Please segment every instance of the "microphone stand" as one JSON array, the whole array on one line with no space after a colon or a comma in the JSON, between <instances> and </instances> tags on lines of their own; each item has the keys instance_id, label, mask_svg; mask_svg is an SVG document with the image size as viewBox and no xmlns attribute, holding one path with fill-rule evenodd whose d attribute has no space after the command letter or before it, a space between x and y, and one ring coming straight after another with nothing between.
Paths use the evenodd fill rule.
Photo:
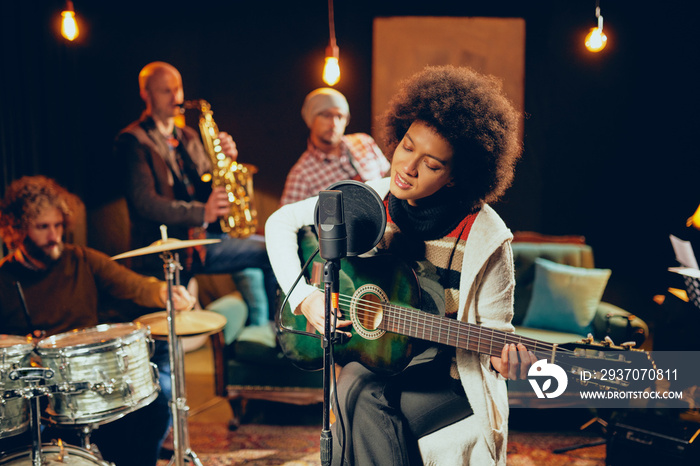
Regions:
<instances>
[{"instance_id":1,"label":"microphone stand","mask_svg":"<svg viewBox=\"0 0 700 466\"><path fill-rule=\"evenodd\" d=\"M324 267L325 318L324 329L324 334L322 339L322 343L324 351L323 356L323 414L322 429L320 441L321 461L322 465L330 465L332 458L332 434L330 430L330 399L332 352L332 347L331 340L333 339L335 330L331 326L331 318L336 315L338 309L339 277L340 263L339 259L326 260Z\"/></svg>"},{"instance_id":2,"label":"microphone stand","mask_svg":"<svg viewBox=\"0 0 700 466\"><path fill-rule=\"evenodd\" d=\"M326 260L324 267L324 279L325 307L324 332L322 340L323 350L323 421L320 442L321 462L323 466L330 466L332 458L332 434L330 428L330 399L332 351L332 342L335 335L335 329L331 324L331 320L336 318L339 305L339 281L340 259L347 256L347 234L344 220L342 191L327 190L319 192L319 246L321 258Z\"/></svg>"}]
</instances>

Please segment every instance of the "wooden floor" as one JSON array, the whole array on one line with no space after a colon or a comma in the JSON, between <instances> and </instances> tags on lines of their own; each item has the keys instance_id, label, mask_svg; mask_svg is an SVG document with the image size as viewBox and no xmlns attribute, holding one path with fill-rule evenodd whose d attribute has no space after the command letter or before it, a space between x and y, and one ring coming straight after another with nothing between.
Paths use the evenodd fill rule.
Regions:
<instances>
[{"instance_id":1,"label":"wooden floor","mask_svg":"<svg viewBox=\"0 0 700 466\"><path fill-rule=\"evenodd\" d=\"M203 347L185 353L185 379L187 404L189 408L189 419L199 422L228 422L232 417L232 412L228 402L225 398L215 397L214 381L213 358L208 339Z\"/></svg>"}]
</instances>

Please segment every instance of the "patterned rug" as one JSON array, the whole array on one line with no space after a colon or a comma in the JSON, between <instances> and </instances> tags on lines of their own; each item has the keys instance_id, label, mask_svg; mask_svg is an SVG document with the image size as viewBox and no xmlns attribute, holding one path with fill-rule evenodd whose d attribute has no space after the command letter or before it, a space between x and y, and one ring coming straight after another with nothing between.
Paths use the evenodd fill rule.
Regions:
<instances>
[{"instance_id":1,"label":"patterned rug","mask_svg":"<svg viewBox=\"0 0 700 466\"><path fill-rule=\"evenodd\" d=\"M319 450L320 426L289 426L250 424L245 424L235 431L229 431L226 423L202 423L189 421L190 446L205 466L258 465L316 466L321 464ZM585 466L601 466L605 464L605 445L576 449L560 454L552 453L556 449L589 443L600 439L600 437L579 434L528 432L511 432L508 448L508 456L507 465L512 466L558 466L562 465ZM167 465L167 460L160 460L158 466Z\"/></svg>"},{"instance_id":2,"label":"patterned rug","mask_svg":"<svg viewBox=\"0 0 700 466\"><path fill-rule=\"evenodd\" d=\"M543 465L550 466L604 466L606 457L606 445L587 446L560 453L554 453L555 450L578 446L586 445L603 440L602 438L594 435L583 435L579 433L543 432L524 432L510 431L509 436L507 466L539 466Z\"/></svg>"},{"instance_id":3,"label":"patterned rug","mask_svg":"<svg viewBox=\"0 0 700 466\"><path fill-rule=\"evenodd\" d=\"M321 426L291 426L244 424L235 431L229 431L227 423L204 423L189 421L190 447L205 466L225 466L245 464L266 466L271 465L286 465L295 466L320 465L319 449ZM160 460L158 466L168 464L167 460ZM172 447L172 443L166 441L166 446Z\"/></svg>"}]
</instances>

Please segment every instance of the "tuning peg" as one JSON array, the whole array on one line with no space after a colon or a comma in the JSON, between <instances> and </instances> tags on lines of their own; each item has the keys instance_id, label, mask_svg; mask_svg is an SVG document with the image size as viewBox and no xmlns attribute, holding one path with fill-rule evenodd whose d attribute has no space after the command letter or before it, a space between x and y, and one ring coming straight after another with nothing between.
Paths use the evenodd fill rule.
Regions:
<instances>
[{"instance_id":1,"label":"tuning peg","mask_svg":"<svg viewBox=\"0 0 700 466\"><path fill-rule=\"evenodd\" d=\"M624 342L619 345L626 350L629 350L636 346L636 342L632 341L627 341L629 342Z\"/></svg>"}]
</instances>

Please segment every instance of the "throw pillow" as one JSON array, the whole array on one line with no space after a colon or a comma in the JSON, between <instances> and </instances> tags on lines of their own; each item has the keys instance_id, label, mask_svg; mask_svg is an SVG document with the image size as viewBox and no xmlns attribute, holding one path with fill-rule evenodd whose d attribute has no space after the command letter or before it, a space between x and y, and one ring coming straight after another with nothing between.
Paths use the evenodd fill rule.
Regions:
<instances>
[{"instance_id":1,"label":"throw pillow","mask_svg":"<svg viewBox=\"0 0 700 466\"><path fill-rule=\"evenodd\" d=\"M598 305L602 297L606 285L611 273L610 269L581 268L557 263L538 257L535 261L535 276L532 297L524 320L522 325L526 327L547 329L576 334L585 335L592 331L592 322Z\"/></svg>"}]
</instances>

